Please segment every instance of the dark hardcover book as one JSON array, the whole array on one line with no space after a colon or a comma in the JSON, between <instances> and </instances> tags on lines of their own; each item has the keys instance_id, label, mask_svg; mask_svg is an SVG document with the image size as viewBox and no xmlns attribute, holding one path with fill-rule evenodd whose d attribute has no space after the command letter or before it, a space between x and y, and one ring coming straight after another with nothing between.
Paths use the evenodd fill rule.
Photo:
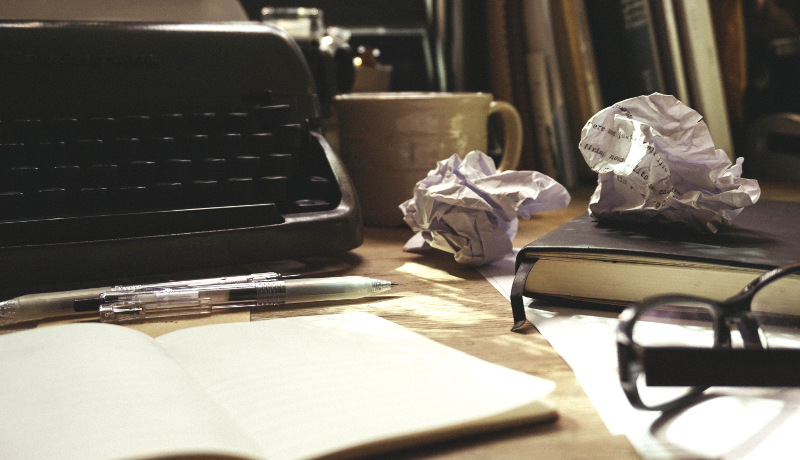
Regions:
<instances>
[{"instance_id":1,"label":"dark hardcover book","mask_svg":"<svg viewBox=\"0 0 800 460\"><path fill-rule=\"evenodd\" d=\"M585 3L604 105L609 106L627 98L665 91L660 66L654 25L648 0L590 0Z\"/></svg>"},{"instance_id":2,"label":"dark hardcover book","mask_svg":"<svg viewBox=\"0 0 800 460\"><path fill-rule=\"evenodd\" d=\"M767 270L800 261L800 203L764 200L744 209L731 226L722 228L717 234L701 234L675 228L663 229L602 226L586 213L525 246L518 254L516 261L516 276L512 287L511 300L516 329L525 323L523 297L555 300L603 309L619 310L648 296L667 293L683 293L723 300L738 292L748 283ZM785 314L800 309L800 277L793 275L777 299L771 299L768 312Z\"/></svg>"}]
</instances>

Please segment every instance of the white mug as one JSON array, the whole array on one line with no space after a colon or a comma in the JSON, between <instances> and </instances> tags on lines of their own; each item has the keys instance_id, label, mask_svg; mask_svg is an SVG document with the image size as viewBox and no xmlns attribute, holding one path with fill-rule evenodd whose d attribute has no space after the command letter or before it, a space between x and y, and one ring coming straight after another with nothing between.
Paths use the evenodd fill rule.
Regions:
<instances>
[{"instance_id":1,"label":"white mug","mask_svg":"<svg viewBox=\"0 0 800 460\"><path fill-rule=\"evenodd\" d=\"M403 223L402 213L397 206L412 197L414 185L441 161L457 153L462 157L473 150L486 152L488 147L488 122L493 115L497 115L503 128L503 153L498 170L515 170L519 164L522 140L522 126L518 111L509 103L493 100L492 94L482 93L392 92L375 93L354 93L339 95L333 99L339 127L340 154L358 193L365 226L397 226Z\"/></svg>"}]
</instances>

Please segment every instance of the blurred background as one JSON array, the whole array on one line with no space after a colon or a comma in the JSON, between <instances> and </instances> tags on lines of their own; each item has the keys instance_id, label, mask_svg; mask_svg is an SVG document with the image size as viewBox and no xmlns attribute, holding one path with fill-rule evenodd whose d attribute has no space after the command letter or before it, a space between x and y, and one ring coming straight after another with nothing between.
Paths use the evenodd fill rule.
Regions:
<instances>
[{"instance_id":1,"label":"blurred background","mask_svg":"<svg viewBox=\"0 0 800 460\"><path fill-rule=\"evenodd\" d=\"M520 112L525 130L521 169L535 169L556 178L568 187L595 180L576 149L582 126L598 110L627 98L657 92L672 94L704 116L717 148L724 149L731 159L744 156L745 176L788 181L800 180L800 4L797 0L415 0L153 0L134 2L123 0L82 0L76 3L53 0L0 0L0 15L8 19L135 19L196 21L240 19L271 20L288 27L304 51L316 80L325 116L331 116L329 101L335 93L355 91L484 91L513 104ZM292 25L278 9L301 7L314 12L314 32ZM488 154L500 151L494 144Z\"/></svg>"},{"instance_id":2,"label":"blurred background","mask_svg":"<svg viewBox=\"0 0 800 460\"><path fill-rule=\"evenodd\" d=\"M568 187L595 178L582 161L576 147L582 125L598 110L630 97L657 92L671 94L703 115L718 148L725 150L732 159L744 155L746 176L796 181L800 176L800 2L789 0L495 0L472 2L460 0L369 1L341 0L271 1L269 7L310 7L322 10L325 26L348 30L350 51L362 67L356 74L379 74L376 65L390 69L387 86L368 86L376 80L367 78L367 86L344 86L336 91L382 89L393 91L486 91L515 105L528 128L524 141L523 169L536 169L558 178ZM262 18L264 0L241 0L250 19Z\"/></svg>"}]
</instances>

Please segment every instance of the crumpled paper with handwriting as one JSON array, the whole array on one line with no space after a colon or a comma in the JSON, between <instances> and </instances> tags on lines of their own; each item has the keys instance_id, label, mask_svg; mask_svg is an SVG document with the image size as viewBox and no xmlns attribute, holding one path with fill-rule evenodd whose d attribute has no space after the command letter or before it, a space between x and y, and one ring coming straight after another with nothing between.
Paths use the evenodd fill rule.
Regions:
<instances>
[{"instance_id":1,"label":"crumpled paper with handwriting","mask_svg":"<svg viewBox=\"0 0 800 460\"><path fill-rule=\"evenodd\" d=\"M404 249L410 252L423 251L432 247L454 254L455 261L470 266L480 266L500 259L512 250L512 240L518 229L518 215L526 219L533 213L566 207L570 200L569 194L563 186L550 177L536 171L509 171L497 172L493 160L487 155L479 151L467 153L463 160L456 154L441 162L414 186L413 197L400 205L405 221L417 234L408 241Z\"/></svg>"},{"instance_id":2,"label":"crumpled paper with handwriting","mask_svg":"<svg viewBox=\"0 0 800 460\"><path fill-rule=\"evenodd\" d=\"M676 224L715 234L721 226L730 224L743 208L756 202L761 194L757 180L742 178L742 157L732 164L725 152L715 147L707 127L700 114L671 96L655 93L625 100L603 110L592 117L583 128L579 147L590 168L599 174L597 187L590 201L589 211L597 220L621 223Z\"/></svg>"}]
</instances>

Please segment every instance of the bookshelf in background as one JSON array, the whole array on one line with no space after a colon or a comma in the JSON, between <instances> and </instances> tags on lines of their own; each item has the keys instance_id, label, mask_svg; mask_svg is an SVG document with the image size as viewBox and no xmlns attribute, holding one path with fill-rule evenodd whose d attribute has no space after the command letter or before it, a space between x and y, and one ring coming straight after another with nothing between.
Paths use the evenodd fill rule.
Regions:
<instances>
[{"instance_id":1,"label":"bookshelf in background","mask_svg":"<svg viewBox=\"0 0 800 460\"><path fill-rule=\"evenodd\" d=\"M523 140L522 153L519 169L526 170L536 170L554 176L551 159L544 158L536 147L535 130L531 128L533 124L533 113L530 101L530 88L528 84L526 65L524 53L524 29L520 17L522 6L520 1L490 0L487 3L486 26L489 43L488 65L490 70L491 91L497 99L509 102L517 108L523 125Z\"/></svg>"},{"instance_id":2,"label":"bookshelf in background","mask_svg":"<svg viewBox=\"0 0 800 460\"><path fill-rule=\"evenodd\" d=\"M759 179L770 179L797 182L800 178L800 80L800 3L795 0L767 0L757 1L744 1L742 6L745 26L747 65L747 84L743 105L744 124L747 132L744 154L745 160L745 172Z\"/></svg>"},{"instance_id":3,"label":"bookshelf in background","mask_svg":"<svg viewBox=\"0 0 800 460\"><path fill-rule=\"evenodd\" d=\"M574 157L575 169L580 181L588 182L595 179L596 175L587 165L577 147L579 143L581 130L585 122L604 107L599 85L595 58L593 50L584 0L553 0L550 9L553 36L561 38L555 41L555 45L560 72L569 129L567 134L569 146Z\"/></svg>"},{"instance_id":4,"label":"bookshelf in background","mask_svg":"<svg viewBox=\"0 0 800 460\"><path fill-rule=\"evenodd\" d=\"M550 15L551 0L488 0L486 13L491 89L496 98L506 100L514 105L520 113L524 125L523 158L519 169L536 170L555 178L568 188L577 185L576 163L577 143L573 142L574 127L570 123L567 110Z\"/></svg>"},{"instance_id":5,"label":"bookshelf in background","mask_svg":"<svg viewBox=\"0 0 800 460\"><path fill-rule=\"evenodd\" d=\"M553 21L567 33L562 33L562 66L565 75L572 75L572 86L576 100L590 91L589 86L580 89L577 85L598 85L603 108L625 99L658 92L673 95L703 115L716 146L726 151L732 160L734 150L725 94L736 94L734 90L726 93L716 46L714 22L708 0L580 0L569 6L569 0L551 0L554 5L561 5L560 15L554 15ZM569 52L577 38L570 38L569 31L575 36L587 27L579 21L577 4L585 9L592 53L585 53L578 59L580 49ZM574 100L571 106L571 120L586 119L587 109L581 109ZM596 81L583 75L581 80L575 78L576 70L582 67L586 69L596 69Z\"/></svg>"},{"instance_id":6,"label":"bookshelf in background","mask_svg":"<svg viewBox=\"0 0 800 460\"><path fill-rule=\"evenodd\" d=\"M532 103L531 87L530 82L532 78L538 78L530 74L527 55L528 49L527 29L528 25L525 16L525 0L505 0L505 7L506 12L504 29L507 37L511 81L512 85L512 97L523 121L523 149L533 160L536 167L529 169L534 169L555 178L557 177L553 156L538 148L539 142L536 136L539 131L536 127L536 111Z\"/></svg>"},{"instance_id":7,"label":"bookshelf in background","mask_svg":"<svg viewBox=\"0 0 800 460\"><path fill-rule=\"evenodd\" d=\"M524 49L527 66L530 91L530 103L533 108L537 145L542 155L551 157L556 178L566 187L571 188L577 184L576 162L578 149L573 135L576 126L570 123L564 90L564 77L559 61L556 33L552 18L552 9L558 5L549 0L528 0L523 2L522 15L526 42Z\"/></svg>"},{"instance_id":8,"label":"bookshelf in background","mask_svg":"<svg viewBox=\"0 0 800 460\"><path fill-rule=\"evenodd\" d=\"M747 85L747 64L745 30L742 0L715 0L710 3L715 41L717 47L722 81L722 85L735 152L741 149L736 147L742 146L744 130L744 98Z\"/></svg>"},{"instance_id":9,"label":"bookshelf in background","mask_svg":"<svg viewBox=\"0 0 800 460\"><path fill-rule=\"evenodd\" d=\"M675 8L681 40L681 46L684 51L684 65L690 90L691 106L703 116L716 147L725 151L732 160L736 157L732 140L723 80L720 68L714 28L709 0L675 0Z\"/></svg>"},{"instance_id":10,"label":"bookshelf in background","mask_svg":"<svg viewBox=\"0 0 800 460\"><path fill-rule=\"evenodd\" d=\"M485 3L488 50L486 59L491 77L486 89L527 113L525 126L532 132L527 134L525 169L557 171L558 156L572 150L574 163L582 182L595 178L575 148L583 125L597 111L620 100L657 91L673 95L703 115L717 147L726 151L733 160L734 155L748 156L741 144L755 117L792 107L800 88L796 83L800 77L786 78L787 57L774 55L782 48L774 45L776 38L790 36L797 27L800 7L784 0L620 0L537 0L525 3L521 12L520 0L491 0ZM542 138L548 127L537 123L542 104L557 104L559 92L549 81L546 92L541 92L545 81L544 72L551 78L546 48L538 48L531 40L542 35L528 31L543 17L531 17L528 11L549 11L549 27L539 27L537 33L547 29L554 40L561 95L567 115L565 148L560 151ZM754 53L753 37L766 44ZM753 23L762 27L759 33L752 33ZM528 36L528 43L520 45L520 35ZM526 25L520 30L520 16L523 12ZM753 61L760 65L754 77ZM634 56L639 63L624 62ZM464 3L466 10L474 9L472 4ZM768 57L781 65L765 62ZM564 176L556 173L555 177L563 181ZM550 156L554 167L549 169Z\"/></svg>"},{"instance_id":11,"label":"bookshelf in background","mask_svg":"<svg viewBox=\"0 0 800 460\"><path fill-rule=\"evenodd\" d=\"M631 97L665 91L655 34L655 29L650 12L650 6L647 0L590 0L585 2L604 107Z\"/></svg>"},{"instance_id":12,"label":"bookshelf in background","mask_svg":"<svg viewBox=\"0 0 800 460\"><path fill-rule=\"evenodd\" d=\"M595 177L576 148L583 125L595 112L622 99L658 91L671 94L703 115L717 147L746 158L745 175L758 160L747 136L753 132L754 123L768 124L767 117L783 112L800 114L800 50L800 28L800 3L796 0L488 0L482 3L465 0L416 0L412 2L339 0L279 0L278 4L323 8L329 25L357 28L375 24L391 27L425 29L434 63L417 63L436 88L452 91L485 91L516 106L525 126L521 169L537 170L551 175L570 188L577 168L578 181L592 181ZM253 0L242 0L249 13L257 14L261 4ZM795 155L800 154L796 138L787 148ZM640 64L621 61L634 57Z\"/></svg>"},{"instance_id":13,"label":"bookshelf in background","mask_svg":"<svg viewBox=\"0 0 800 460\"><path fill-rule=\"evenodd\" d=\"M674 0L650 0L650 11L655 28L656 40L658 45L659 61L661 66L664 89L686 105L691 106L691 100L685 71L683 54L675 9Z\"/></svg>"}]
</instances>

